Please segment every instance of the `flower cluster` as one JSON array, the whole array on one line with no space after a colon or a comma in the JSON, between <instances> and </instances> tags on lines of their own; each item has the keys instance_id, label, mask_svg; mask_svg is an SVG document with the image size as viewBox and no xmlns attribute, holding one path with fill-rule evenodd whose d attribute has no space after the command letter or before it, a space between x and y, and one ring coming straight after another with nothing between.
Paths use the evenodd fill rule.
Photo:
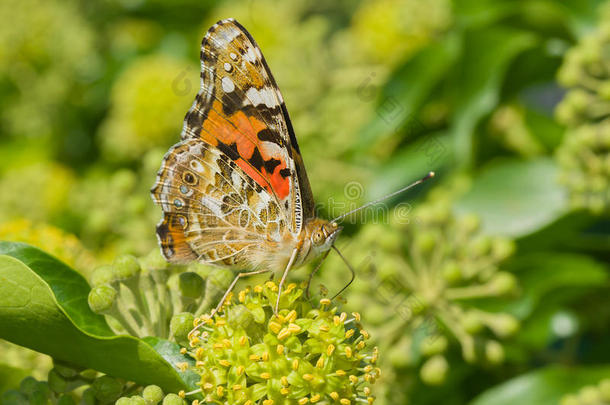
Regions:
<instances>
[{"instance_id":1,"label":"flower cluster","mask_svg":"<svg viewBox=\"0 0 610 405\"><path fill-rule=\"evenodd\" d=\"M46 136L64 137L67 132L74 131L74 119L64 119L71 103L77 100L84 86L88 81L99 77L101 62L95 46L95 32L89 24L76 3L66 2L59 0L44 1L38 0L8 0L0 3L0 80L3 84L2 89L3 110L0 114L0 124L3 128L3 135L7 134L19 138L27 137L40 139Z\"/></svg>"},{"instance_id":2,"label":"flower cluster","mask_svg":"<svg viewBox=\"0 0 610 405\"><path fill-rule=\"evenodd\" d=\"M58 258L85 275L88 275L95 265L96 260L92 252L85 248L78 238L73 235L66 232L59 228L43 223L35 223L26 219L15 219L0 224L0 240L8 240L27 243L43 250Z\"/></svg>"},{"instance_id":3,"label":"flower cluster","mask_svg":"<svg viewBox=\"0 0 610 405\"><path fill-rule=\"evenodd\" d=\"M128 68L114 83L112 91L112 109L101 127L99 136L106 159L110 161L139 159L141 154L152 147L161 146L165 147L179 139L180 124L199 87L199 82L196 65L189 65L181 61L160 55L144 57L130 64Z\"/></svg>"},{"instance_id":4,"label":"flower cluster","mask_svg":"<svg viewBox=\"0 0 610 405\"><path fill-rule=\"evenodd\" d=\"M451 10L451 2L446 0L436 0L423 3L416 0L386 0L378 1L368 0L363 2L354 15L354 21L353 30L360 46L364 48L370 56L383 63L395 64L403 61L409 56L429 43L449 27L452 19Z\"/></svg>"},{"instance_id":5,"label":"flower cluster","mask_svg":"<svg viewBox=\"0 0 610 405\"><path fill-rule=\"evenodd\" d=\"M606 5L598 29L582 39L578 44L568 51L559 72L558 78L561 84L570 89L556 110L557 119L568 127L564 140L557 152L557 158L562 170L560 180L569 189L572 205L577 208L587 208L596 213L609 210L610 204L610 103L610 60L606 51L610 43L610 6Z\"/></svg>"},{"instance_id":6,"label":"flower cluster","mask_svg":"<svg viewBox=\"0 0 610 405\"><path fill-rule=\"evenodd\" d=\"M605 379L595 386L589 386L583 387L577 394L570 394L563 397L559 405L586 405L590 404L601 405L605 405L610 404L610 379Z\"/></svg>"},{"instance_id":7,"label":"flower cluster","mask_svg":"<svg viewBox=\"0 0 610 405\"><path fill-rule=\"evenodd\" d=\"M155 336L166 339L171 336L170 325L172 318L181 317L183 313L203 313L215 305L216 300L228 285L232 277L230 270L216 269L212 270L207 266L194 263L188 266L170 265L155 251L141 260L129 255L119 256L112 265L103 266L95 270L91 279L93 286L88 298L90 307L97 313L106 315L109 325L118 333L127 333L133 336Z\"/></svg>"},{"instance_id":8,"label":"flower cluster","mask_svg":"<svg viewBox=\"0 0 610 405\"><path fill-rule=\"evenodd\" d=\"M360 314L340 313L328 298L323 298L317 305L304 298L302 289L290 283L281 294L279 314L275 315L273 309L277 298L278 286L270 281L263 285L247 288L228 298L220 311L211 318L206 315L195 320L195 329L189 334L190 348L188 352L196 361L194 369L201 377L199 391L204 398L204 403L224 403L248 405L259 404L340 404L373 403L370 386L380 377L380 370L376 365L378 357L377 349L369 347L369 334L360 326Z\"/></svg>"},{"instance_id":9,"label":"flower cluster","mask_svg":"<svg viewBox=\"0 0 610 405\"><path fill-rule=\"evenodd\" d=\"M116 405L155 405L159 404L166 405L186 405L187 403L182 397L177 394L172 393L165 395L160 387L154 385L150 385L143 388L139 395L135 395L128 397L121 397L116 401Z\"/></svg>"},{"instance_id":10,"label":"flower cluster","mask_svg":"<svg viewBox=\"0 0 610 405\"><path fill-rule=\"evenodd\" d=\"M514 292L518 286L513 274L499 270L498 264L511 255L514 249L512 241L502 238L486 236L481 230L478 219L470 215L459 217L452 213L448 192L435 190L428 202L406 214L395 211L392 225L374 224L365 226L350 249L345 252L358 268L356 280L351 288L349 306L363 309L363 315L375 324L374 332L378 336L386 357L395 370L419 366L420 379L429 384L441 384L445 379L449 366L446 354L452 342L458 342L464 361L471 362L502 363L505 351L499 340L517 332L519 321L510 314L492 312L479 308L475 302L481 299L505 296ZM335 288L345 283L344 277L342 281L332 280L327 283Z\"/></svg>"},{"instance_id":11,"label":"flower cluster","mask_svg":"<svg viewBox=\"0 0 610 405\"><path fill-rule=\"evenodd\" d=\"M70 169L59 163L49 162L41 162L27 166L7 167L0 178L0 187L3 191L0 195L0 221L8 221L20 216L34 221L46 221L50 222L60 216L63 210L68 204L70 191L75 182L75 175Z\"/></svg>"}]
</instances>

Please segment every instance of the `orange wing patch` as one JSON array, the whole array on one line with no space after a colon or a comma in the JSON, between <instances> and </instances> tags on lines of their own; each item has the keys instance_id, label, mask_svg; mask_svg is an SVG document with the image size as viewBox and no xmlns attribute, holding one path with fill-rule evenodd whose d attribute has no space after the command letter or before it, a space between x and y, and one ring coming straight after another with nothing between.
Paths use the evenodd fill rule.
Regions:
<instances>
[{"instance_id":1,"label":"orange wing patch","mask_svg":"<svg viewBox=\"0 0 610 405\"><path fill-rule=\"evenodd\" d=\"M163 221L157 227L157 233L160 245L163 253L166 258L178 263L187 263L197 259L198 255L194 252L188 243L184 231L187 226L187 220L184 215L171 213L165 213Z\"/></svg>"},{"instance_id":2,"label":"orange wing patch","mask_svg":"<svg viewBox=\"0 0 610 405\"><path fill-rule=\"evenodd\" d=\"M202 126L201 139L219 149L233 160L238 165L258 184L272 194L276 195L279 200L283 200L290 194L291 178L291 172L287 164L285 155L278 153L281 148L274 148L265 144L272 141L261 141L259 134L270 130L265 123L252 116L248 116L242 111L237 111L229 116L222 114L222 104L216 100L209 111L207 117Z\"/></svg>"}]
</instances>

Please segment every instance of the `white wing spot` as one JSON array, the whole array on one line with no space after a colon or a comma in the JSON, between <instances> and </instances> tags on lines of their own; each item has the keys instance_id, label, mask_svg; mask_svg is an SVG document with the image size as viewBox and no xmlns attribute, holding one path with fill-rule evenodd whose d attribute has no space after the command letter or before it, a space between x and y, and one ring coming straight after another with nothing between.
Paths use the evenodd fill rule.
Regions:
<instances>
[{"instance_id":1,"label":"white wing spot","mask_svg":"<svg viewBox=\"0 0 610 405\"><path fill-rule=\"evenodd\" d=\"M230 93L234 91L235 87L235 86L233 82L230 77L224 76L221 81L223 91L227 92L225 93Z\"/></svg>"},{"instance_id":2,"label":"white wing spot","mask_svg":"<svg viewBox=\"0 0 610 405\"><path fill-rule=\"evenodd\" d=\"M239 173L235 170L231 172L231 179L236 188L241 188L242 186L242 179Z\"/></svg>"},{"instance_id":3,"label":"white wing spot","mask_svg":"<svg viewBox=\"0 0 610 405\"><path fill-rule=\"evenodd\" d=\"M195 160L191 160L190 163L191 168L196 171L200 173L204 173L204 169L202 165L199 161Z\"/></svg>"},{"instance_id":4,"label":"white wing spot","mask_svg":"<svg viewBox=\"0 0 610 405\"><path fill-rule=\"evenodd\" d=\"M232 65L230 63L226 62L225 64L224 62L224 68L226 72L231 72L232 68Z\"/></svg>"},{"instance_id":5,"label":"white wing spot","mask_svg":"<svg viewBox=\"0 0 610 405\"><path fill-rule=\"evenodd\" d=\"M246 98L244 102L251 101L254 106L265 104L268 108L272 108L278 106L276 95L274 89L269 87L265 87L259 90L254 87L250 87L246 93Z\"/></svg>"},{"instance_id":6,"label":"white wing spot","mask_svg":"<svg viewBox=\"0 0 610 405\"><path fill-rule=\"evenodd\" d=\"M213 214L219 217L222 217L221 204L221 203L214 199L208 196L203 196L201 201L204 207L208 208Z\"/></svg>"},{"instance_id":7,"label":"white wing spot","mask_svg":"<svg viewBox=\"0 0 610 405\"><path fill-rule=\"evenodd\" d=\"M254 63L257 59L256 55L253 49L254 48L249 48L246 54L244 55L246 56L245 59L252 63Z\"/></svg>"},{"instance_id":8,"label":"white wing spot","mask_svg":"<svg viewBox=\"0 0 610 405\"><path fill-rule=\"evenodd\" d=\"M235 53L231 52L229 55L231 59L235 61L236 59L237 61L237 55Z\"/></svg>"}]
</instances>

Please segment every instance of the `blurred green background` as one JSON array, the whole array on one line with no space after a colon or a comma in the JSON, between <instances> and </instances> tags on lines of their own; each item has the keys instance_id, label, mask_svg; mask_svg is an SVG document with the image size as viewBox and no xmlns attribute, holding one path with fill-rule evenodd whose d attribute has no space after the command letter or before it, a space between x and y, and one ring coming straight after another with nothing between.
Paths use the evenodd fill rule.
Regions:
<instances>
[{"instance_id":1,"label":"blurred green background","mask_svg":"<svg viewBox=\"0 0 610 405\"><path fill-rule=\"evenodd\" d=\"M199 45L206 30L219 19L235 17L258 41L286 100L321 216L331 218L436 170L437 178L411 193L346 220L346 230L338 245L360 271L355 284L345 295L348 307L361 312L381 350L383 377L377 388L378 404L491 404L610 403L610 388L602 380L610 375L610 290L608 280L610 240L610 3L590 0L435 0L283 1L111 0L92 2L69 0L3 0L0 4L0 239L29 242L57 256L86 275L122 252L141 256L157 249L154 228L161 211L150 202L149 191L166 150L178 141L183 118L199 88ZM0 360L21 374L45 375L49 361L2 342ZM332 254L317 280L333 291L341 288L349 276L343 264ZM6 378L0 392L20 379Z\"/></svg>"}]
</instances>

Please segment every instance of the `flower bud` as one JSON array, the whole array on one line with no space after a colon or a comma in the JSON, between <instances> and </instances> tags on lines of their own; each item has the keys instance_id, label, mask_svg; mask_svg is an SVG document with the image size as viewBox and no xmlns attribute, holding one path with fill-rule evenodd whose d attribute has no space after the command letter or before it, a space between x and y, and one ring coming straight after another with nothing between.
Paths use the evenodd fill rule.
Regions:
<instances>
[{"instance_id":1,"label":"flower bud","mask_svg":"<svg viewBox=\"0 0 610 405\"><path fill-rule=\"evenodd\" d=\"M492 319L488 324L489 328L499 337L506 337L514 335L519 329L520 325L519 321L513 316L509 314L500 313L492 315Z\"/></svg>"},{"instance_id":2,"label":"flower bud","mask_svg":"<svg viewBox=\"0 0 610 405\"><path fill-rule=\"evenodd\" d=\"M472 334L476 334L482 330L483 324L479 316L476 312L472 311L468 311L463 314L461 321L461 323L467 333Z\"/></svg>"},{"instance_id":3,"label":"flower bud","mask_svg":"<svg viewBox=\"0 0 610 405\"><path fill-rule=\"evenodd\" d=\"M511 256L514 252L516 248L514 241L506 238L497 238L492 241L492 245L491 249L493 258L498 261L502 261Z\"/></svg>"},{"instance_id":4,"label":"flower bud","mask_svg":"<svg viewBox=\"0 0 610 405\"><path fill-rule=\"evenodd\" d=\"M442 273L445 280L450 284L456 283L461 280L462 276L462 271L459 265L454 261L448 261L443 267Z\"/></svg>"},{"instance_id":5,"label":"flower bud","mask_svg":"<svg viewBox=\"0 0 610 405\"><path fill-rule=\"evenodd\" d=\"M145 387L142 393L142 397L146 400L148 405L155 405L159 403L163 398L163 393L162 389L158 386L154 385L150 385Z\"/></svg>"},{"instance_id":6,"label":"flower bud","mask_svg":"<svg viewBox=\"0 0 610 405\"><path fill-rule=\"evenodd\" d=\"M486 342L485 347L485 357L488 362L494 364L501 364L504 360L504 350L502 346L499 342L492 340Z\"/></svg>"},{"instance_id":7,"label":"flower bud","mask_svg":"<svg viewBox=\"0 0 610 405\"><path fill-rule=\"evenodd\" d=\"M95 287L107 284L113 283L117 278L114 267L109 265L104 265L94 270L91 277L91 284Z\"/></svg>"},{"instance_id":8,"label":"flower bud","mask_svg":"<svg viewBox=\"0 0 610 405\"><path fill-rule=\"evenodd\" d=\"M498 295L502 295L508 293L512 291L516 288L517 284L516 278L513 274L506 272L497 272L493 277L490 282L490 286L494 292Z\"/></svg>"},{"instance_id":9,"label":"flower bud","mask_svg":"<svg viewBox=\"0 0 610 405\"><path fill-rule=\"evenodd\" d=\"M186 401L179 397L178 395L174 394L168 394L163 400L162 405L186 405Z\"/></svg>"},{"instance_id":10,"label":"flower bud","mask_svg":"<svg viewBox=\"0 0 610 405\"><path fill-rule=\"evenodd\" d=\"M188 336L189 332L193 329L193 324L194 318L193 314L186 312L182 312L184 313L177 314L172 317L170 324L170 334L175 340L178 344L184 347L188 347ZM153 388L150 389L154 391ZM154 387L156 386L149 386Z\"/></svg>"},{"instance_id":11,"label":"flower bud","mask_svg":"<svg viewBox=\"0 0 610 405\"><path fill-rule=\"evenodd\" d=\"M100 286L93 288L90 292L88 296L88 302L91 309L96 313L100 314L104 314L111 310L114 305L118 293L115 289L108 285L100 285Z\"/></svg>"},{"instance_id":12,"label":"flower bud","mask_svg":"<svg viewBox=\"0 0 610 405\"><path fill-rule=\"evenodd\" d=\"M421 231L420 233L415 235L414 242L417 248L424 253L428 253L431 252L437 243L437 237L436 232L432 231Z\"/></svg>"},{"instance_id":13,"label":"flower bud","mask_svg":"<svg viewBox=\"0 0 610 405\"><path fill-rule=\"evenodd\" d=\"M149 404L143 397L139 396L132 396L130 399L130 405L149 405Z\"/></svg>"},{"instance_id":14,"label":"flower bud","mask_svg":"<svg viewBox=\"0 0 610 405\"><path fill-rule=\"evenodd\" d=\"M445 380L449 367L448 363L444 356L440 355L436 355L427 360L422 367L420 371L420 376L423 382L430 385L438 385L442 384Z\"/></svg>"},{"instance_id":15,"label":"flower bud","mask_svg":"<svg viewBox=\"0 0 610 405\"><path fill-rule=\"evenodd\" d=\"M460 218L458 222L459 226L462 230L468 234L471 234L479 230L480 226L480 221L479 217L474 214L466 214Z\"/></svg>"},{"instance_id":16,"label":"flower bud","mask_svg":"<svg viewBox=\"0 0 610 405\"><path fill-rule=\"evenodd\" d=\"M124 280L133 277L141 271L141 268L137 258L131 255L121 255L116 258L113 263L113 268L114 266L116 276L120 279Z\"/></svg>"},{"instance_id":17,"label":"flower bud","mask_svg":"<svg viewBox=\"0 0 610 405\"><path fill-rule=\"evenodd\" d=\"M158 248L152 251L140 261L141 268L149 272L152 272L156 270L162 270L168 268L168 263L162 255Z\"/></svg>"}]
</instances>

